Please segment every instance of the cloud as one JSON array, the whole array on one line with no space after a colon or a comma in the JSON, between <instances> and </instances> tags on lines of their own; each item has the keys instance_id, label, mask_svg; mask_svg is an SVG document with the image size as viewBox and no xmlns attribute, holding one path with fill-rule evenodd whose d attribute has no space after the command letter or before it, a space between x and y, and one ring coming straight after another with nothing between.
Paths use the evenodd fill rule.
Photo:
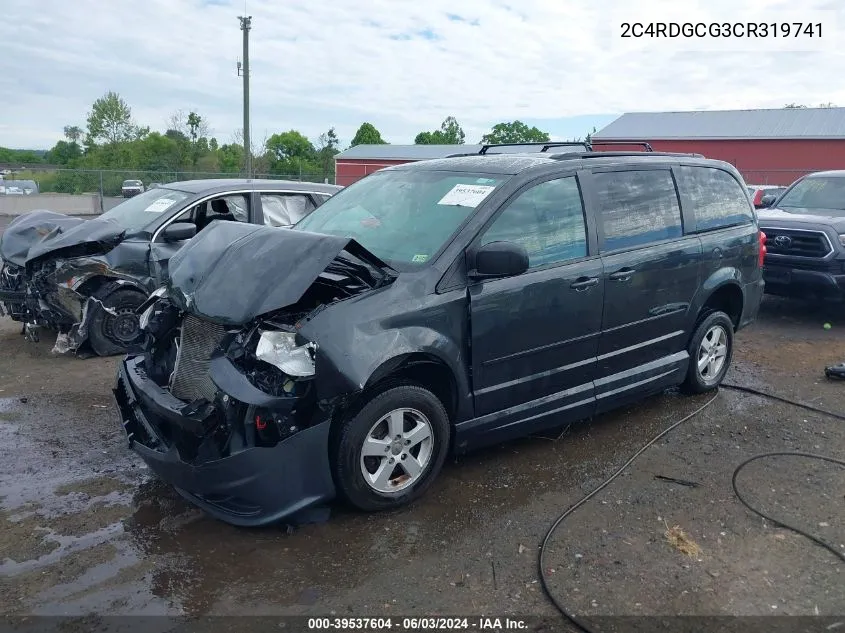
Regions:
<instances>
[{"instance_id":1,"label":"cloud","mask_svg":"<svg viewBox=\"0 0 845 633\"><path fill-rule=\"evenodd\" d=\"M845 104L845 88L830 79L841 69L845 54L831 50L816 52L745 52L693 52L673 42L630 50L619 44L617 18L623 14L650 20L677 16L677 2L660 0L585 2L578 0L463 0L370 0L367 4L350 0L247 0L247 11L253 18L250 36L252 133L257 140L279 130L298 129L313 138L333 125L346 143L362 121L371 121L390 142L411 142L418 131L435 129L446 116L456 116L473 143L495 122L517 118L559 135L581 136L607 121L607 114L627 111L778 107L790 102ZM242 0L141 0L103 4L101 0L40 0L37 12L27 0L3 0L3 23L15 26L0 40L2 112L0 146L51 147L66 124L83 124L92 101L112 89L128 100L139 123L161 129L172 111L194 109L206 117L223 143L242 125L242 86L234 64L242 56L242 36L237 18L245 10ZM730 19L733 3L722 0L685 2L698 20ZM830 1L804 2L800 11L823 8L841 13L839 23L828 24L824 36L842 42L845 9ZM779 0L750 0L742 13L768 22Z\"/></svg>"}]
</instances>

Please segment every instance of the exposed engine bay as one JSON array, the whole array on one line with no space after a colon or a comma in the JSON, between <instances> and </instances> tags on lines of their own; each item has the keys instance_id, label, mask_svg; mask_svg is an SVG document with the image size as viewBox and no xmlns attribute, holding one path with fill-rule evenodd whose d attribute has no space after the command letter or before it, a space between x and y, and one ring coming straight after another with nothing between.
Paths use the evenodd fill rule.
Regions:
<instances>
[{"instance_id":1,"label":"exposed engine bay","mask_svg":"<svg viewBox=\"0 0 845 633\"><path fill-rule=\"evenodd\" d=\"M273 446L315 423L320 406L314 385L319 341L306 341L299 332L301 325L328 306L389 283L394 279L346 251L336 257L313 281L294 304L255 318L243 326L228 326L197 315L178 304L184 300L192 304L190 296L164 287L156 291L140 309L144 340L138 347L138 370L170 397L179 414L178 418L146 414L152 426L135 439L153 449L160 443L177 448L181 459L195 466L230 456L248 448ZM175 294L180 302L172 301Z\"/></svg>"}]
</instances>

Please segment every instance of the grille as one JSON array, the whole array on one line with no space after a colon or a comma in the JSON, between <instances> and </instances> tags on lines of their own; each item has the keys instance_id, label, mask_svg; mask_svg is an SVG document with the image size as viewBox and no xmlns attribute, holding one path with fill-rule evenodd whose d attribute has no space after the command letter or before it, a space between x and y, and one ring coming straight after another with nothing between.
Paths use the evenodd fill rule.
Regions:
<instances>
[{"instance_id":1,"label":"grille","mask_svg":"<svg viewBox=\"0 0 845 633\"><path fill-rule=\"evenodd\" d=\"M217 389L209 375L210 356L220 342L225 333L225 327L206 321L188 314L183 320L171 386L171 392L175 397L189 402L201 398L213 402Z\"/></svg>"},{"instance_id":2,"label":"grille","mask_svg":"<svg viewBox=\"0 0 845 633\"><path fill-rule=\"evenodd\" d=\"M781 255L822 258L831 253L832 249L826 235L818 231L802 231L760 227L766 235L766 245L767 253Z\"/></svg>"}]
</instances>

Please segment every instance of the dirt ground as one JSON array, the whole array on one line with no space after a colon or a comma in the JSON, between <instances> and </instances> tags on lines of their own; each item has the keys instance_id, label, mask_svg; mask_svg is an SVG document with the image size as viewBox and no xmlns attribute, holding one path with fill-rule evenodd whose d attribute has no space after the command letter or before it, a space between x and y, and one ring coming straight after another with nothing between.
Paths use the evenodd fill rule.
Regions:
<instances>
[{"instance_id":1,"label":"dirt ground","mask_svg":"<svg viewBox=\"0 0 845 633\"><path fill-rule=\"evenodd\" d=\"M617 468L653 435L706 402L710 396L687 398L671 392L554 434L517 441L450 462L429 493L413 506L396 512L366 515L335 507L328 523L296 528L238 529L210 519L154 479L126 447L110 395L117 359L51 357L49 335L37 344L24 342L19 326L4 318L0 327L0 614L312 614L316 615L557 614L540 588L537 573L538 546L553 519ZM669 434L587 505L575 512L554 535L546 558L551 591L574 612L587 615L845 615L844 565L827 551L750 513L734 496L730 482L734 468L747 457L764 451L797 450L842 457L845 452L844 423L750 395L723 390L703 413ZM729 380L845 412L845 384L826 381L822 367L845 359L845 308L809 306L766 298L758 322L740 334ZM751 464L739 481L743 493L756 504L845 549L845 469L797 458L775 458ZM666 531L677 526L691 541L692 557L667 542ZM655 476L676 478L695 485L677 484Z\"/></svg>"}]
</instances>

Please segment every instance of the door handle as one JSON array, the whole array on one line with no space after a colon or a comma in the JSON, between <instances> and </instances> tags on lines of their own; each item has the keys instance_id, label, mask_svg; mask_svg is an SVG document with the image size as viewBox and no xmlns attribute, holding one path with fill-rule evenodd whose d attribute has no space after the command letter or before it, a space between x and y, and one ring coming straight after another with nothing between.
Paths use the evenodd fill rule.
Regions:
<instances>
[{"instance_id":1,"label":"door handle","mask_svg":"<svg viewBox=\"0 0 845 633\"><path fill-rule=\"evenodd\" d=\"M635 269L625 267L609 275L608 278L613 281L623 282L628 281L632 277L635 272Z\"/></svg>"},{"instance_id":2,"label":"door handle","mask_svg":"<svg viewBox=\"0 0 845 633\"><path fill-rule=\"evenodd\" d=\"M579 292L586 290L589 288L597 285L599 281L598 278L580 277L578 279L570 284L570 288L574 289Z\"/></svg>"}]
</instances>

